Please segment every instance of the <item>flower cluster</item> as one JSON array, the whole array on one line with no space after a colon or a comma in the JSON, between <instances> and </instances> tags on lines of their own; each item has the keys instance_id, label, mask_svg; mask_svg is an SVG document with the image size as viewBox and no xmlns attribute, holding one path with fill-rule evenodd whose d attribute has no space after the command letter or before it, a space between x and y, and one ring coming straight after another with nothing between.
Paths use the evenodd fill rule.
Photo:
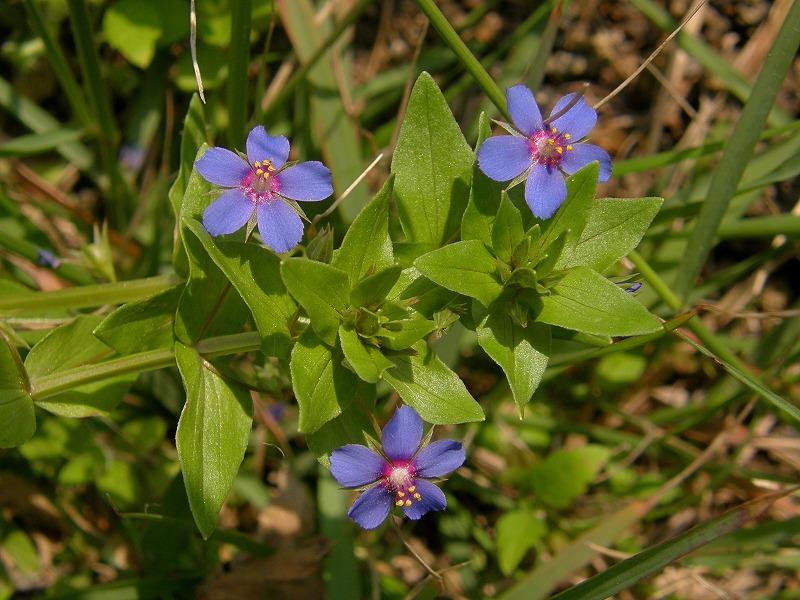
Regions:
<instances>
[{"instance_id":1,"label":"flower cluster","mask_svg":"<svg viewBox=\"0 0 800 600\"><path fill-rule=\"evenodd\" d=\"M300 216L291 201L321 201L333 194L330 170L318 161L301 162L293 165L287 165L290 148L288 139L283 136L270 136L261 125L250 131L246 141L246 158L224 148L216 147L209 148L195 164L198 173L209 182L226 190L203 213L203 226L213 236L232 233L245 226L255 212L259 232L264 243L277 253L288 252L299 243L303 234L303 224Z\"/></svg>"},{"instance_id":2,"label":"flower cluster","mask_svg":"<svg viewBox=\"0 0 800 600\"><path fill-rule=\"evenodd\" d=\"M557 102L548 119L544 121L531 89L517 84L506 91L508 110L514 126L507 126L512 135L491 137L482 144L477 153L480 168L489 178L502 182L511 180L526 174L525 199L535 217L542 219L549 219L566 199L566 187L561 170L571 175L594 160L600 163L599 179L603 182L611 177L611 161L607 152L600 147L581 141L592 131L597 119L597 112L576 94L565 95Z\"/></svg>"},{"instance_id":3,"label":"flower cluster","mask_svg":"<svg viewBox=\"0 0 800 600\"><path fill-rule=\"evenodd\" d=\"M382 456L363 445L349 444L333 451L330 458L331 473L339 484L347 488L359 488L367 486L364 492L354 503L348 512L348 516L364 529L373 529L379 526L388 516L392 506L401 509L409 519L417 520L430 511L439 511L446 508L446 499L444 493L429 479L443 477L461 466L465 459L465 452L461 443L451 440L442 440L420 447L423 434L423 421L411 407L403 406L398 409L382 431Z\"/></svg>"}]
</instances>

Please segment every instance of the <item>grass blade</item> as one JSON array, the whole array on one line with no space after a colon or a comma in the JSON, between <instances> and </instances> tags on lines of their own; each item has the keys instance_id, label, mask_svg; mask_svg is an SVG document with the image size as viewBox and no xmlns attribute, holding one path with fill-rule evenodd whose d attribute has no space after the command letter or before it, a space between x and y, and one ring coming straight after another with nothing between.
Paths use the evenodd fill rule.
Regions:
<instances>
[{"instance_id":1,"label":"grass blade","mask_svg":"<svg viewBox=\"0 0 800 600\"><path fill-rule=\"evenodd\" d=\"M683 263L676 282L677 293L684 298L695 281L713 246L719 226L734 195L742 175L752 155L760 134L764 127L768 114L786 74L800 45L800 28L796 27L800 19L800 2L795 2L792 7L759 74L750 97L745 105L735 129L727 144L722 158L713 175L709 194L703 205L687 246Z\"/></svg>"},{"instance_id":2,"label":"grass blade","mask_svg":"<svg viewBox=\"0 0 800 600\"><path fill-rule=\"evenodd\" d=\"M252 10L252 0L241 0L231 3L231 36L228 83L227 88L227 105L229 122L228 127L228 142L231 147L242 147L245 135L245 116L247 112L248 90L248 72Z\"/></svg>"}]
</instances>

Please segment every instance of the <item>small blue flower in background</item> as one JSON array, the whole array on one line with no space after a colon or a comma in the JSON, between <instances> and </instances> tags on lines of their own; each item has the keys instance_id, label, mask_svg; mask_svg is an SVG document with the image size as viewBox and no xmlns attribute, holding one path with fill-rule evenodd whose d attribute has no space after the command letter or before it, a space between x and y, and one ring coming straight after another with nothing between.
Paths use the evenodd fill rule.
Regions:
<instances>
[{"instance_id":1,"label":"small blue flower in background","mask_svg":"<svg viewBox=\"0 0 800 600\"><path fill-rule=\"evenodd\" d=\"M40 248L37 252L37 256L36 261L38 265L44 267L48 267L52 269L58 269L61 265L61 261L52 253L48 251Z\"/></svg>"},{"instance_id":2,"label":"small blue flower in background","mask_svg":"<svg viewBox=\"0 0 800 600\"><path fill-rule=\"evenodd\" d=\"M540 219L549 219L566 199L566 187L561 170L571 175L594 160L600 163L599 180L603 183L611 177L611 160L607 152L598 146L581 142L594 127L598 114L581 97L576 100L576 94L564 95L555 105L548 120L544 121L531 89L520 84L506 90L508 108L515 131L513 135L491 137L482 144L477 153L480 169L490 178L501 182L513 179L528 171L524 197L534 216Z\"/></svg>"},{"instance_id":3,"label":"small blue flower in background","mask_svg":"<svg viewBox=\"0 0 800 600\"><path fill-rule=\"evenodd\" d=\"M446 509L446 499L444 493L428 479L443 477L460 467L465 459L465 452L461 443L451 440L441 440L422 447L423 421L411 407L401 406L383 429L381 437L383 456L362 445L349 444L333 451L330 458L331 473L339 484L347 488L368 487L349 509L348 516L364 529L375 529L388 517L392 505L401 508L409 519L417 520L430 511L438 511Z\"/></svg>"},{"instance_id":4,"label":"small blue flower in background","mask_svg":"<svg viewBox=\"0 0 800 600\"><path fill-rule=\"evenodd\" d=\"M299 244L303 234L303 223L296 210L288 201L319 201L328 198L333 192L330 170L318 161L301 162L284 168L289 155L290 145L286 136L269 136L263 126L257 126L250 131L246 141L247 160L232 151L218 147L209 148L194 166L203 178L213 184L228 189L207 208L203 215L203 225L212 236L232 233L244 226L255 212L259 232L264 243L277 253L287 252Z\"/></svg>"}]
</instances>

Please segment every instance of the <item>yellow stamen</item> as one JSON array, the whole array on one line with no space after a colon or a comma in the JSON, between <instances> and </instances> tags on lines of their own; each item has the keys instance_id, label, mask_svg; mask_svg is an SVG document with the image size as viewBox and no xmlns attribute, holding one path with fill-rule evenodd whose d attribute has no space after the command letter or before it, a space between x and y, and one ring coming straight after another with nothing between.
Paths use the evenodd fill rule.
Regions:
<instances>
[{"instance_id":1,"label":"yellow stamen","mask_svg":"<svg viewBox=\"0 0 800 600\"><path fill-rule=\"evenodd\" d=\"M564 138L568 140L572 138L571 134L567 133L565 135L564 133Z\"/></svg>"},{"instance_id":2,"label":"yellow stamen","mask_svg":"<svg viewBox=\"0 0 800 600\"><path fill-rule=\"evenodd\" d=\"M256 168L260 168L261 164L260 161L256 161L255 160L254 165Z\"/></svg>"},{"instance_id":3,"label":"yellow stamen","mask_svg":"<svg viewBox=\"0 0 800 600\"><path fill-rule=\"evenodd\" d=\"M257 176L262 176L264 175L264 171L260 168L257 168L255 172Z\"/></svg>"},{"instance_id":4,"label":"yellow stamen","mask_svg":"<svg viewBox=\"0 0 800 600\"><path fill-rule=\"evenodd\" d=\"M403 500L397 500L395 504L398 508L399 507L403 506L404 503Z\"/></svg>"},{"instance_id":5,"label":"yellow stamen","mask_svg":"<svg viewBox=\"0 0 800 600\"><path fill-rule=\"evenodd\" d=\"M555 144L554 140L551 138L552 139L548 139L548 145L552 145L551 146Z\"/></svg>"},{"instance_id":6,"label":"yellow stamen","mask_svg":"<svg viewBox=\"0 0 800 600\"><path fill-rule=\"evenodd\" d=\"M412 505L412 501L409 499L408 498L405 502L405 506L408 507L410 507Z\"/></svg>"},{"instance_id":7,"label":"yellow stamen","mask_svg":"<svg viewBox=\"0 0 800 600\"><path fill-rule=\"evenodd\" d=\"M409 492L414 493L416 491L416 487L412 485L408 489Z\"/></svg>"},{"instance_id":8,"label":"yellow stamen","mask_svg":"<svg viewBox=\"0 0 800 600\"><path fill-rule=\"evenodd\" d=\"M419 493L415 493L414 496L414 497L416 500L420 500L421 499L421 495Z\"/></svg>"},{"instance_id":9,"label":"yellow stamen","mask_svg":"<svg viewBox=\"0 0 800 600\"><path fill-rule=\"evenodd\" d=\"M396 493L398 498L403 498L405 495L405 493L401 491L399 491Z\"/></svg>"},{"instance_id":10,"label":"yellow stamen","mask_svg":"<svg viewBox=\"0 0 800 600\"><path fill-rule=\"evenodd\" d=\"M557 133L558 131L557 127L552 127L552 131L553 133Z\"/></svg>"},{"instance_id":11,"label":"yellow stamen","mask_svg":"<svg viewBox=\"0 0 800 600\"><path fill-rule=\"evenodd\" d=\"M571 151L573 150L573 146L571 145L567 145L566 149L568 150L566 151Z\"/></svg>"},{"instance_id":12,"label":"yellow stamen","mask_svg":"<svg viewBox=\"0 0 800 600\"><path fill-rule=\"evenodd\" d=\"M556 151L560 154L564 153L563 152L563 148L561 147L556 147Z\"/></svg>"}]
</instances>

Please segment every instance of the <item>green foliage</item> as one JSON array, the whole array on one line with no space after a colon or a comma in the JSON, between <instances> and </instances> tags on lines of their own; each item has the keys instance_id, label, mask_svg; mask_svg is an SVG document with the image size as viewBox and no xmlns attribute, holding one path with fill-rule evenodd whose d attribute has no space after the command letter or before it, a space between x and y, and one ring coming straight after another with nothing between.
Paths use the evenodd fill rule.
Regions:
<instances>
[{"instance_id":1,"label":"green foliage","mask_svg":"<svg viewBox=\"0 0 800 600\"><path fill-rule=\"evenodd\" d=\"M27 391L28 383L21 360L14 347L0 329L0 416L0 448L7 448L17 446L23 443L33 436L36 428L36 421L33 401Z\"/></svg>"},{"instance_id":2,"label":"green foliage","mask_svg":"<svg viewBox=\"0 0 800 600\"><path fill-rule=\"evenodd\" d=\"M520 563L530 549L536 547L547 532L546 525L536 510L527 507L523 507L504 514L497 520L497 538L498 560L501 571L506 575L510 575Z\"/></svg>"},{"instance_id":3,"label":"green foliage","mask_svg":"<svg viewBox=\"0 0 800 600\"><path fill-rule=\"evenodd\" d=\"M591 483L610 456L610 451L605 447L594 445L589 445L570 450L559 450L550 455L532 469L531 476L532 486L539 499L553 507L563 509L569 507L575 499L584 494Z\"/></svg>"}]
</instances>

